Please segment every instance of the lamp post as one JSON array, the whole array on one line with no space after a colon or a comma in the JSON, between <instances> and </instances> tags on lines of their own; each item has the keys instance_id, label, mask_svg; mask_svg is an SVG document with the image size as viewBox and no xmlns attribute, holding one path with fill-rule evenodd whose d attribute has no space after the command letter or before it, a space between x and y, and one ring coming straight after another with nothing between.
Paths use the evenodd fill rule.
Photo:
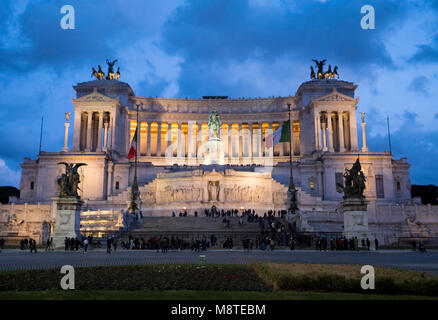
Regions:
<instances>
[{"instance_id":1,"label":"lamp post","mask_svg":"<svg viewBox=\"0 0 438 320\"><path fill-rule=\"evenodd\" d=\"M290 156L289 160L290 170L290 178L288 190L289 196L289 206L288 210L290 214L295 214L298 209L297 203L297 199L296 195L297 191L294 184L293 177L292 155L293 154L292 145L292 131L293 129L291 121L291 105L292 104L288 103L289 123L290 128L289 129L289 133L290 137L289 141L290 153L289 151Z\"/></svg>"},{"instance_id":2,"label":"lamp post","mask_svg":"<svg viewBox=\"0 0 438 320\"><path fill-rule=\"evenodd\" d=\"M135 163L134 166L134 178L133 183L131 189L131 200L129 208L129 211L133 214L135 214L138 209L137 201L139 196L139 190L137 180L137 164L138 144L138 138L137 136L136 143ZM136 114L137 128L136 126L137 133L140 131L138 126L139 124L138 120L139 104L136 104L137 109Z\"/></svg>"}]
</instances>

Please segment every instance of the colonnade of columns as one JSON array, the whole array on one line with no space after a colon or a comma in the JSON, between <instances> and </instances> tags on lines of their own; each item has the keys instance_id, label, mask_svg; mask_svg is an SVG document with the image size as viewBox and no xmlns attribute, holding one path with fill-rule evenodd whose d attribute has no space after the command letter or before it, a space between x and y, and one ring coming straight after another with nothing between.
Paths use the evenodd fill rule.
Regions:
<instances>
[{"instance_id":1,"label":"colonnade of columns","mask_svg":"<svg viewBox=\"0 0 438 320\"><path fill-rule=\"evenodd\" d=\"M315 113L315 145L317 150L336 152L355 151L354 135L354 131L356 128L353 121L356 120L351 118L351 113L348 111L321 111Z\"/></svg>"},{"instance_id":2,"label":"colonnade of columns","mask_svg":"<svg viewBox=\"0 0 438 320\"><path fill-rule=\"evenodd\" d=\"M103 111L90 111L86 112L78 112L75 116L75 128L73 146L73 151L99 152L107 150L112 147L112 138L114 135L114 117L111 112Z\"/></svg>"},{"instance_id":3,"label":"colonnade of columns","mask_svg":"<svg viewBox=\"0 0 438 320\"><path fill-rule=\"evenodd\" d=\"M131 120L129 133L127 131L126 145L129 149L132 138L137 129L138 156L144 156L161 157L181 159L188 159L188 164L196 163L195 159L199 157L202 150L202 145L208 141L208 124L194 121L164 122L140 120L138 128L135 120ZM235 122L223 123L220 132L220 138L223 142L225 159L231 164L249 164L253 163L253 159L258 158L289 155L289 143L280 143L274 147L267 147L266 142L262 140L274 132L281 124L277 122L261 122ZM295 139L295 144L299 143L299 139Z\"/></svg>"}]
</instances>

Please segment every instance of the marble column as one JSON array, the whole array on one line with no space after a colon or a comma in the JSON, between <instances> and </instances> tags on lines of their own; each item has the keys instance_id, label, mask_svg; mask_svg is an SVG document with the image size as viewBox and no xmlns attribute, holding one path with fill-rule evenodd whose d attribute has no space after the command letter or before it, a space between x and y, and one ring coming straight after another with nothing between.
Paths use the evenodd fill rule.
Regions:
<instances>
[{"instance_id":1,"label":"marble column","mask_svg":"<svg viewBox=\"0 0 438 320\"><path fill-rule=\"evenodd\" d=\"M345 140L344 142L346 146L346 150L351 151L351 145L350 128L350 124L349 112L348 112L344 114L344 124Z\"/></svg>"},{"instance_id":2,"label":"marble column","mask_svg":"<svg viewBox=\"0 0 438 320\"><path fill-rule=\"evenodd\" d=\"M182 123L180 122L178 122L178 133L177 150L177 158L181 158L183 156L182 153L182 134L181 130L182 131L181 127Z\"/></svg>"},{"instance_id":3,"label":"marble column","mask_svg":"<svg viewBox=\"0 0 438 320\"><path fill-rule=\"evenodd\" d=\"M327 145L326 128L326 123L325 119L326 121L325 115L323 115L322 122L322 130L323 136L322 134L323 140L323 151L327 151L328 149L327 150Z\"/></svg>"},{"instance_id":4,"label":"marble column","mask_svg":"<svg viewBox=\"0 0 438 320\"><path fill-rule=\"evenodd\" d=\"M189 121L188 124L188 164L190 165L194 165L196 164L195 160L196 152L196 122L194 121Z\"/></svg>"},{"instance_id":5,"label":"marble column","mask_svg":"<svg viewBox=\"0 0 438 320\"><path fill-rule=\"evenodd\" d=\"M131 142L130 135L131 137L131 121L130 121L127 116L125 124L126 128L125 139L126 152L128 155L129 151Z\"/></svg>"},{"instance_id":6,"label":"marble column","mask_svg":"<svg viewBox=\"0 0 438 320\"><path fill-rule=\"evenodd\" d=\"M197 128L197 138L196 153L196 157L200 159L202 156L202 152L201 148L202 142L202 123L198 123L196 124Z\"/></svg>"},{"instance_id":7,"label":"marble column","mask_svg":"<svg viewBox=\"0 0 438 320\"><path fill-rule=\"evenodd\" d=\"M102 111L98 113L99 117L98 124L98 139L96 149L97 152L101 152L102 150L102 135L103 119L103 115L104 115L103 111Z\"/></svg>"},{"instance_id":8,"label":"marble column","mask_svg":"<svg viewBox=\"0 0 438 320\"><path fill-rule=\"evenodd\" d=\"M168 125L167 130L167 141L166 154L165 152L166 158L172 158L173 156L172 138L171 131L171 122L168 122L167 125Z\"/></svg>"},{"instance_id":9,"label":"marble column","mask_svg":"<svg viewBox=\"0 0 438 320\"><path fill-rule=\"evenodd\" d=\"M79 151L80 150L80 146L81 126L81 122L82 112L78 111L75 111L74 114L74 123L73 142L72 151L75 152Z\"/></svg>"},{"instance_id":10,"label":"marble column","mask_svg":"<svg viewBox=\"0 0 438 320\"><path fill-rule=\"evenodd\" d=\"M141 152L142 147L141 149L142 140L143 140L141 136L141 126L142 122L143 121L139 120L136 127L137 139L137 143L136 148L137 156L140 157L142 155Z\"/></svg>"},{"instance_id":11,"label":"marble column","mask_svg":"<svg viewBox=\"0 0 438 320\"><path fill-rule=\"evenodd\" d=\"M70 125L68 121L66 121L65 124L65 131L64 142L64 146L62 150L62 152L68 152L68 129Z\"/></svg>"},{"instance_id":12,"label":"marble column","mask_svg":"<svg viewBox=\"0 0 438 320\"><path fill-rule=\"evenodd\" d=\"M108 146L110 150L112 150L115 143L115 115L112 113L110 113L109 121L109 129L110 133L109 140L109 146Z\"/></svg>"},{"instance_id":13,"label":"marble column","mask_svg":"<svg viewBox=\"0 0 438 320\"><path fill-rule=\"evenodd\" d=\"M294 120L292 118L291 120L290 129L291 145L292 151L292 155L295 155L294 149L295 147L294 139L293 124ZM298 145L299 147L299 142Z\"/></svg>"},{"instance_id":14,"label":"marble column","mask_svg":"<svg viewBox=\"0 0 438 320\"><path fill-rule=\"evenodd\" d=\"M242 127L242 123L238 123L238 127L237 152L237 159L239 163L243 157L243 136Z\"/></svg>"},{"instance_id":15,"label":"marble column","mask_svg":"<svg viewBox=\"0 0 438 320\"><path fill-rule=\"evenodd\" d=\"M364 152L368 152L368 149L366 143L366 132L365 128L366 124L363 119L361 124L362 128L362 135L363 145L361 151Z\"/></svg>"},{"instance_id":16,"label":"marble column","mask_svg":"<svg viewBox=\"0 0 438 320\"><path fill-rule=\"evenodd\" d=\"M147 124L147 151L146 155L149 156L151 156L151 133L152 121L148 121Z\"/></svg>"},{"instance_id":17,"label":"marble column","mask_svg":"<svg viewBox=\"0 0 438 320\"><path fill-rule=\"evenodd\" d=\"M284 156L285 152L286 143L280 143L278 144L279 150L279 155L280 157ZM279 122L280 127L281 126L281 122Z\"/></svg>"},{"instance_id":18,"label":"marble column","mask_svg":"<svg viewBox=\"0 0 438 320\"><path fill-rule=\"evenodd\" d=\"M157 157L161 157L162 152L161 149L161 134L162 134L161 130L162 130L161 126L161 122L157 122L157 150L156 155Z\"/></svg>"},{"instance_id":19,"label":"marble column","mask_svg":"<svg viewBox=\"0 0 438 320\"><path fill-rule=\"evenodd\" d=\"M328 148L329 152L334 152L333 137L332 119L331 112L329 112L327 113L328 131Z\"/></svg>"},{"instance_id":20,"label":"marble column","mask_svg":"<svg viewBox=\"0 0 438 320\"><path fill-rule=\"evenodd\" d=\"M350 115L350 122L349 120L350 126L350 137L351 147L351 151L357 151L359 150L358 145L357 126L356 114L355 110L349 113Z\"/></svg>"},{"instance_id":21,"label":"marble column","mask_svg":"<svg viewBox=\"0 0 438 320\"><path fill-rule=\"evenodd\" d=\"M107 196L112 196L112 192L113 176L113 163L110 161L108 161L108 171L107 188Z\"/></svg>"},{"instance_id":22,"label":"marble column","mask_svg":"<svg viewBox=\"0 0 438 320\"><path fill-rule=\"evenodd\" d=\"M269 136L273 134L272 123L273 122L268 122L269 126L269 128L267 130L266 137ZM266 148L267 150L268 155L269 157L273 157L273 149L274 151L273 143L270 148Z\"/></svg>"},{"instance_id":23,"label":"marble column","mask_svg":"<svg viewBox=\"0 0 438 320\"><path fill-rule=\"evenodd\" d=\"M104 122L104 136L103 147L103 151L107 151L108 147L108 122Z\"/></svg>"},{"instance_id":24,"label":"marble column","mask_svg":"<svg viewBox=\"0 0 438 320\"><path fill-rule=\"evenodd\" d=\"M258 122L258 129L256 134L257 136L257 153L257 157L260 158L263 156L262 142L262 123L260 122Z\"/></svg>"},{"instance_id":25,"label":"marble column","mask_svg":"<svg viewBox=\"0 0 438 320\"><path fill-rule=\"evenodd\" d=\"M228 163L231 164L231 159L233 158L232 149L232 135L233 137L232 130L232 123L228 123L228 160L229 158Z\"/></svg>"},{"instance_id":26,"label":"marble column","mask_svg":"<svg viewBox=\"0 0 438 320\"><path fill-rule=\"evenodd\" d=\"M253 162L252 161L253 153L252 147L253 145L253 141L252 131L253 133L252 127L252 123L248 123L247 136L248 152L247 154L249 163Z\"/></svg>"},{"instance_id":27,"label":"marble column","mask_svg":"<svg viewBox=\"0 0 438 320\"><path fill-rule=\"evenodd\" d=\"M316 114L314 119L315 133L315 149L318 150L320 149L320 136L319 121L319 114Z\"/></svg>"},{"instance_id":28,"label":"marble column","mask_svg":"<svg viewBox=\"0 0 438 320\"><path fill-rule=\"evenodd\" d=\"M87 115L88 115L87 132L87 138L86 147L85 151L89 152L91 151L91 147L92 135L91 137L92 129L91 131L92 120L93 112L88 112Z\"/></svg>"},{"instance_id":29,"label":"marble column","mask_svg":"<svg viewBox=\"0 0 438 320\"><path fill-rule=\"evenodd\" d=\"M339 131L338 129L339 137L339 142L340 146L339 148L339 152L345 152L344 134L343 121L343 112L341 111L339 112L338 113L338 123Z\"/></svg>"}]
</instances>

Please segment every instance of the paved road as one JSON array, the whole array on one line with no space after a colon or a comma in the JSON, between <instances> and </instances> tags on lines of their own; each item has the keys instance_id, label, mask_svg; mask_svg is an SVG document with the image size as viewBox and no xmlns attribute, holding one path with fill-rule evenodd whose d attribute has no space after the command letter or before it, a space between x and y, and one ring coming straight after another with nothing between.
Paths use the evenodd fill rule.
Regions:
<instances>
[{"instance_id":1,"label":"paved road","mask_svg":"<svg viewBox=\"0 0 438 320\"><path fill-rule=\"evenodd\" d=\"M116 265L150 264L199 263L199 254L206 255L206 263L231 264L244 264L252 262L305 263L344 264L353 264L395 267L438 274L438 250L431 250L423 254L418 252L399 250L385 250L374 252L347 252L343 251L323 252L308 250L301 250L291 251L287 250L265 251L255 250L247 253L240 250L212 250L200 253L188 251L170 251L166 254L148 250L119 250L108 255L104 250L95 250L87 252L41 251L32 254L28 251L12 250L3 250L0 254L0 270L36 269L59 268L63 265L71 265L78 267Z\"/></svg>"}]
</instances>

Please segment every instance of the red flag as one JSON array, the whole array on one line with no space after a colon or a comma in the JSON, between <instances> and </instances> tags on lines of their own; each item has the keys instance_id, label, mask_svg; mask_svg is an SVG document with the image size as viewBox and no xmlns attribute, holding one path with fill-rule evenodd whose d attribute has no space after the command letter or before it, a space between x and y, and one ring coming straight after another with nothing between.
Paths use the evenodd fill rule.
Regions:
<instances>
[{"instance_id":1,"label":"red flag","mask_svg":"<svg viewBox=\"0 0 438 320\"><path fill-rule=\"evenodd\" d=\"M137 130L136 130L133 138L131 142L131 146L128 155L128 159L130 159L136 156L136 152L137 136Z\"/></svg>"}]
</instances>

